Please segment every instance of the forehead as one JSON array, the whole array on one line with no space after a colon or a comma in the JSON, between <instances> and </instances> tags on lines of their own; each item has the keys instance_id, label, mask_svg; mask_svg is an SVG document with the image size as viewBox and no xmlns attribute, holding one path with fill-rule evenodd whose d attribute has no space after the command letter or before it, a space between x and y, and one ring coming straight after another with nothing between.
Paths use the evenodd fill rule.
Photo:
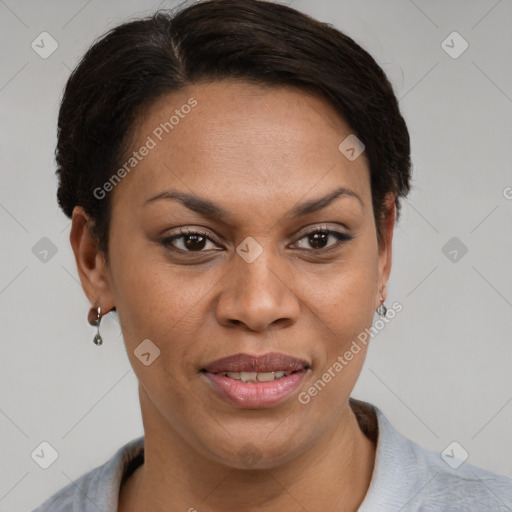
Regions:
<instances>
[{"instance_id":1,"label":"forehead","mask_svg":"<svg viewBox=\"0 0 512 512\"><path fill-rule=\"evenodd\" d=\"M132 207L142 205L147 199L167 189L177 189L209 197L227 197L233 204L239 201L241 206L248 197L261 201L278 201L288 197L292 201L317 196L338 186L350 188L367 201L371 194L368 167L365 154L350 162L337 147L351 132L350 128L326 100L300 90L288 87L258 86L238 81L226 80L221 82L196 84L160 98L141 115L134 134L134 142L127 160L134 151L138 153L137 160L115 191L113 202L127 201Z\"/></svg>"}]
</instances>

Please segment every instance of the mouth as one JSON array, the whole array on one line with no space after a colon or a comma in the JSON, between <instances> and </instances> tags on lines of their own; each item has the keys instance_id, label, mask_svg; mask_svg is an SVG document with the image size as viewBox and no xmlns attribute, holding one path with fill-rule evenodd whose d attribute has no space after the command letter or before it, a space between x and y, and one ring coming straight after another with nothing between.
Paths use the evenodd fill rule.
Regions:
<instances>
[{"instance_id":1,"label":"mouth","mask_svg":"<svg viewBox=\"0 0 512 512\"><path fill-rule=\"evenodd\" d=\"M201 371L204 376L217 396L239 407L252 409L273 407L286 400L300 385L311 367L307 361L299 359L280 353L268 353L261 356L254 356L246 354L237 354L208 363Z\"/></svg>"},{"instance_id":2,"label":"mouth","mask_svg":"<svg viewBox=\"0 0 512 512\"><path fill-rule=\"evenodd\" d=\"M248 382L269 382L281 379L290 375L295 372L279 370L278 371L264 372L250 372L246 371L238 372L221 372L215 374L224 376L247 383Z\"/></svg>"}]
</instances>

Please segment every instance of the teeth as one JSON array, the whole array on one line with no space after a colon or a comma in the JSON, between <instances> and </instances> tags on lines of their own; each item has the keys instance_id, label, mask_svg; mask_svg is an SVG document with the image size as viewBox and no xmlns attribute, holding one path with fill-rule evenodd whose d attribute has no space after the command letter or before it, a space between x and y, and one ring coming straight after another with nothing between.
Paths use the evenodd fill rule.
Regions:
<instances>
[{"instance_id":1,"label":"teeth","mask_svg":"<svg viewBox=\"0 0 512 512\"><path fill-rule=\"evenodd\" d=\"M276 373L272 372L263 372L257 374L257 380L261 382L268 382L274 380L274 378L278 378L276 377Z\"/></svg>"},{"instance_id":2,"label":"teeth","mask_svg":"<svg viewBox=\"0 0 512 512\"><path fill-rule=\"evenodd\" d=\"M278 371L274 372L220 372L219 374L236 380L240 380L243 382L269 382L289 375L294 372L288 371Z\"/></svg>"},{"instance_id":3,"label":"teeth","mask_svg":"<svg viewBox=\"0 0 512 512\"><path fill-rule=\"evenodd\" d=\"M243 382L247 382L251 381L254 382L256 381L257 373L255 372L240 372L240 380Z\"/></svg>"}]
</instances>

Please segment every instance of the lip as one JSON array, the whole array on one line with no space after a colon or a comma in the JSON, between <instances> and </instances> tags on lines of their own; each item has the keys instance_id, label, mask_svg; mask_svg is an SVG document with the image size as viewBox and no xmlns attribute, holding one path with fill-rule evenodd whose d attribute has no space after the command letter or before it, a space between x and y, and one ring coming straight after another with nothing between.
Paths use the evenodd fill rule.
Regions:
<instances>
[{"instance_id":1,"label":"lip","mask_svg":"<svg viewBox=\"0 0 512 512\"><path fill-rule=\"evenodd\" d=\"M302 383L310 368L307 361L289 356L285 354L273 352L257 356L241 353L213 361L203 368L202 373L218 396L230 403L242 408L255 409L274 407L289 398ZM245 382L218 374L225 372L274 372L279 370L293 372L289 375L269 382Z\"/></svg>"},{"instance_id":2,"label":"lip","mask_svg":"<svg viewBox=\"0 0 512 512\"><path fill-rule=\"evenodd\" d=\"M299 371L305 368L309 368L309 364L306 360L299 359L282 353L272 352L257 356L243 353L236 354L207 363L203 370L209 373L214 374L222 372L258 372L287 371Z\"/></svg>"},{"instance_id":3,"label":"lip","mask_svg":"<svg viewBox=\"0 0 512 512\"><path fill-rule=\"evenodd\" d=\"M276 406L291 396L300 385L309 370L303 369L293 373L288 376L269 382L244 382L222 375L205 372L203 374L220 397L226 400L230 403L242 408L255 409L262 409Z\"/></svg>"}]
</instances>

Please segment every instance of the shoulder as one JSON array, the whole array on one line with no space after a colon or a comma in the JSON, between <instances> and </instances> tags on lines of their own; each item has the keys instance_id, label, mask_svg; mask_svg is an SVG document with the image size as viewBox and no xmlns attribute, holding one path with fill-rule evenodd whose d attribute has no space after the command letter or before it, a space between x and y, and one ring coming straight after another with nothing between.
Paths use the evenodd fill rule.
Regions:
<instances>
[{"instance_id":1,"label":"shoulder","mask_svg":"<svg viewBox=\"0 0 512 512\"><path fill-rule=\"evenodd\" d=\"M116 512L120 487L128 472L133 471L143 460L144 437L142 436L123 445L106 463L86 473L57 492L31 512L85 512L101 510L105 512Z\"/></svg>"},{"instance_id":2,"label":"shoulder","mask_svg":"<svg viewBox=\"0 0 512 512\"><path fill-rule=\"evenodd\" d=\"M456 458L456 449L447 450L444 454L425 449L407 439L402 446L402 451L411 453L417 461L417 496L411 497L412 503L416 503L422 511L428 512L442 509L446 511L475 511L512 512L512 479L499 475Z\"/></svg>"},{"instance_id":3,"label":"shoulder","mask_svg":"<svg viewBox=\"0 0 512 512\"><path fill-rule=\"evenodd\" d=\"M378 424L378 439L375 465L369 490L358 512L369 512L375 510L386 512L396 511L407 512L480 512L490 510L494 512L512 512L512 479L488 471L457 459L457 449L446 452L444 456L440 453L423 448L400 434L379 409L369 404L365 404L374 409Z\"/></svg>"}]
</instances>

